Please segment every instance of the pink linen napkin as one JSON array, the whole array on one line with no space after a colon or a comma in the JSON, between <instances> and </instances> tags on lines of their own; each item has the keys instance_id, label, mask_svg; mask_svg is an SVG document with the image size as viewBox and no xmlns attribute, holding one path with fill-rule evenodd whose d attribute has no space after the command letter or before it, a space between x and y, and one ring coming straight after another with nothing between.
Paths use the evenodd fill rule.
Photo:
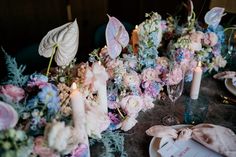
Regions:
<instances>
[{"instance_id":1,"label":"pink linen napkin","mask_svg":"<svg viewBox=\"0 0 236 157\"><path fill-rule=\"evenodd\" d=\"M230 157L236 157L236 137L235 133L231 130L222 126L210 124L201 124L194 126L191 128L186 128L178 130L178 131L174 129L170 126L157 125L150 128L146 131L147 135L161 138L164 137L170 137L177 140L187 140L191 138L197 141L208 148L225 156Z\"/></svg>"}]
</instances>

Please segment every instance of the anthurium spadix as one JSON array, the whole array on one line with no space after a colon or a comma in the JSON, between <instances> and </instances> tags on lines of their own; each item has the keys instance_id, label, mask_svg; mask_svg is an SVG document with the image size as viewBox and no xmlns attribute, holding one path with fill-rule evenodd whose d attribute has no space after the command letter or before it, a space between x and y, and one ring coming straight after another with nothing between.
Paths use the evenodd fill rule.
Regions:
<instances>
[{"instance_id":1,"label":"anthurium spadix","mask_svg":"<svg viewBox=\"0 0 236 157\"><path fill-rule=\"evenodd\" d=\"M73 60L77 52L79 43L79 30L78 25L76 19L74 22L70 22L65 24L50 31L44 37L41 42L38 50L40 55L45 57L47 58L51 57L49 64L47 72L47 76L48 75L52 60L53 57L58 66L62 66L67 65Z\"/></svg>"},{"instance_id":2,"label":"anthurium spadix","mask_svg":"<svg viewBox=\"0 0 236 157\"><path fill-rule=\"evenodd\" d=\"M121 53L122 49L123 48L127 46L129 42L129 37L128 33L125 28L123 24L117 19L114 17L110 17L108 14L109 20L109 21L107 25L105 34L106 36L106 41L108 53L111 58L114 59Z\"/></svg>"}]
</instances>

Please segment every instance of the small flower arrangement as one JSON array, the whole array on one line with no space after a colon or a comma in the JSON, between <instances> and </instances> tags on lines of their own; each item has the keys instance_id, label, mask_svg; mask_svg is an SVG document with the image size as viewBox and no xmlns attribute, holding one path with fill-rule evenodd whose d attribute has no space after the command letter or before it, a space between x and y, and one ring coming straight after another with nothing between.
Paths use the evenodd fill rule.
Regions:
<instances>
[{"instance_id":1,"label":"small flower arrangement","mask_svg":"<svg viewBox=\"0 0 236 157\"><path fill-rule=\"evenodd\" d=\"M178 20L173 17L169 17L165 20L162 20L160 15L157 13L146 14L147 19L139 25L135 29L138 34L138 41L133 41L137 38L131 37L131 44L127 46L118 58L111 58L109 55L109 50L105 47L100 50L93 51L90 55L90 62L100 61L103 64L110 76L107 84L108 90L108 100L109 114L111 121L111 128L116 129L120 128L125 131L129 130L137 123L136 118L139 112L152 108L154 106L153 102L160 97L163 87L167 83L175 83L183 77L182 73L185 73L185 81L192 81L193 71L199 61L202 62L204 72L210 72L214 69L216 71L225 66L227 62L221 54L224 42L224 32L223 27L219 25L219 22L215 23L213 20L220 21L224 11L224 8L214 8L205 15L205 20L208 25L206 28L202 27L196 22L194 10L191 2L191 8L186 23L179 25ZM133 44L132 43L138 43L138 50L136 54ZM174 69L173 73L169 75L169 69ZM211 17L217 13L218 17Z\"/></svg>"}]
</instances>

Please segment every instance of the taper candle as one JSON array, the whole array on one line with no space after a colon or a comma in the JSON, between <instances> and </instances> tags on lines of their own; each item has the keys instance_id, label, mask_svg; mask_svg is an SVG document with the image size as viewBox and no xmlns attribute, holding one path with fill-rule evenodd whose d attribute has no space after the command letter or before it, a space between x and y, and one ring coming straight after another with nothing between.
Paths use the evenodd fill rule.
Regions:
<instances>
[{"instance_id":1,"label":"taper candle","mask_svg":"<svg viewBox=\"0 0 236 157\"><path fill-rule=\"evenodd\" d=\"M198 99L200 87L202 75L201 62L199 62L197 66L194 70L193 78L191 86L190 97L193 99Z\"/></svg>"},{"instance_id":2,"label":"taper candle","mask_svg":"<svg viewBox=\"0 0 236 157\"><path fill-rule=\"evenodd\" d=\"M86 122L85 105L84 100L82 95L77 88L77 87L76 83L72 83L71 87L72 91L70 95L72 110L73 120L74 126L76 133L75 135L78 136L80 143L85 144L88 148L87 157L90 157L90 150L89 146L88 135L86 129Z\"/></svg>"},{"instance_id":3,"label":"taper candle","mask_svg":"<svg viewBox=\"0 0 236 157\"><path fill-rule=\"evenodd\" d=\"M138 35L138 27L136 24L134 31L133 29L131 38L132 44L132 46L134 54L137 54L138 52L138 47L139 43L138 45L139 40Z\"/></svg>"}]
</instances>

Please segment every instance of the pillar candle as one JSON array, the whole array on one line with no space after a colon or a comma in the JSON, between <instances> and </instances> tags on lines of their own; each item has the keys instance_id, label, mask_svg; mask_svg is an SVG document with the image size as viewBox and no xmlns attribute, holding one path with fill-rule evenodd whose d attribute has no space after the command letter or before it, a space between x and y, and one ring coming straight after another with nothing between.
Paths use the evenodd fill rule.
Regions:
<instances>
[{"instance_id":1,"label":"pillar candle","mask_svg":"<svg viewBox=\"0 0 236 157\"><path fill-rule=\"evenodd\" d=\"M136 55L138 52L138 44L139 46L138 42L139 44L138 31L138 26L136 25L134 30L132 32L132 38L131 36L132 44L133 51Z\"/></svg>"},{"instance_id":2,"label":"pillar candle","mask_svg":"<svg viewBox=\"0 0 236 157\"><path fill-rule=\"evenodd\" d=\"M191 86L190 97L193 99L198 99L200 87L202 74L201 63L200 61L197 66L194 70L193 78Z\"/></svg>"}]
</instances>

